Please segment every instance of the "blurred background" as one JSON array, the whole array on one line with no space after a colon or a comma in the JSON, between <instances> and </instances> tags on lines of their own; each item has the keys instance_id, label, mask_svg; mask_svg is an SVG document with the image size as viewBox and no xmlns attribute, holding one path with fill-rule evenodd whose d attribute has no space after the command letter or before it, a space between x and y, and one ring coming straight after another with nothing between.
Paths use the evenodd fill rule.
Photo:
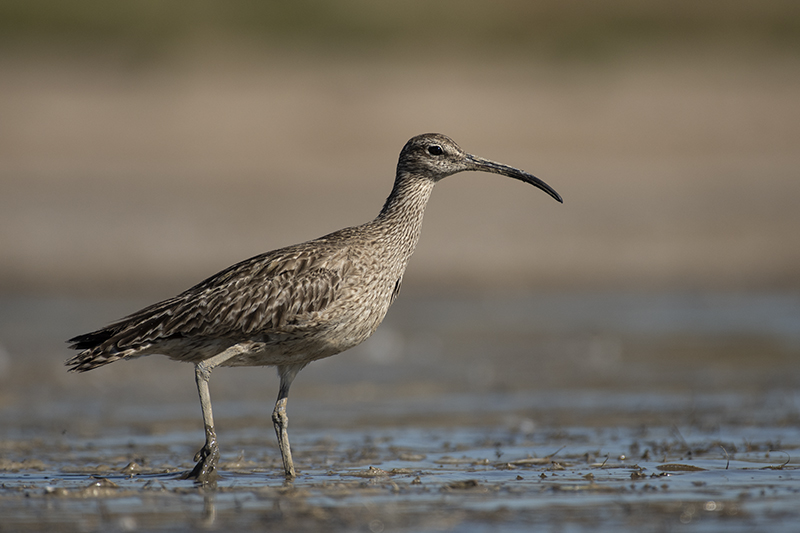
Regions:
<instances>
[{"instance_id":1,"label":"blurred background","mask_svg":"<svg viewBox=\"0 0 800 533\"><path fill-rule=\"evenodd\" d=\"M403 294L375 338L355 352L312 365L295 384L293 396L361 399L454 391L535 391L550 388L797 391L800 337L800 3L790 0L735 1L409 1L181 2L154 0L131 2L5 0L0 5L0 370L6 415L20 423L56 415L52 403L72 396L157 402L179 393L197 414L190 369L158 358L119 364L78 377L64 373L65 339L102 326L155 300L171 296L238 260L374 218L391 188L398 152L409 137L431 130L449 135L468 152L528 170L563 194L564 205L519 182L478 173L456 175L437 186L427 212L423 235L404 282ZM233 370L214 378L215 395L242 400L257 395L266 414L276 387L270 372ZM30 398L45 406L33 413Z\"/></svg>"},{"instance_id":2,"label":"blurred background","mask_svg":"<svg viewBox=\"0 0 800 533\"><path fill-rule=\"evenodd\" d=\"M441 184L433 196L420 246L408 272L405 289L645 289L779 290L800 288L800 250L794 234L800 226L800 5L789 0L714 2L590 1L416 2L199 2L144 1L125 3L9 0L0 7L0 291L17 294L171 294L240 259L372 219L391 187L397 155L408 137L428 131L445 132L469 152L520 167L546 180L566 198L563 207L519 183L488 175L462 174Z\"/></svg>"}]
</instances>

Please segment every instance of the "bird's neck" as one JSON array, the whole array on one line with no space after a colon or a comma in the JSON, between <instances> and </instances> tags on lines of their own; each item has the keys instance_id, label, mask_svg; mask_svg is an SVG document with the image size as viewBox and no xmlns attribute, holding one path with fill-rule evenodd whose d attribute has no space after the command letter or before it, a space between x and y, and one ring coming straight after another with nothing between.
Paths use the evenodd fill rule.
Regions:
<instances>
[{"instance_id":1,"label":"bird's neck","mask_svg":"<svg viewBox=\"0 0 800 533\"><path fill-rule=\"evenodd\" d=\"M422 178L410 173L400 173L395 181L393 188L380 213L373 222L380 230L383 235L387 236L396 247L398 252L403 253L408 257L413 251L419 238L425 208L429 199L435 183L429 179Z\"/></svg>"}]
</instances>

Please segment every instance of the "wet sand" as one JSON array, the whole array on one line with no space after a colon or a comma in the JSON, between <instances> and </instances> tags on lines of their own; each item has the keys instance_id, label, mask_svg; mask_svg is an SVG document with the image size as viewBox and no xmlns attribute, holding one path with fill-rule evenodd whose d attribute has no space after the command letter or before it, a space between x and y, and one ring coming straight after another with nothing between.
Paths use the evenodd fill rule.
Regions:
<instances>
[{"instance_id":1,"label":"wet sand","mask_svg":"<svg viewBox=\"0 0 800 533\"><path fill-rule=\"evenodd\" d=\"M4 468L1 504L5 526L15 530L58 528L62 531L154 529L165 530L253 530L269 527L298 531L311 529L348 530L520 530L534 526L578 530L664 531L686 526L693 530L750 530L791 531L797 518L798 464L790 457L800 444L800 435L796 429L769 427L754 429L728 426L706 430L684 426L685 435L676 428L642 427L636 429L568 427L534 430L497 426L489 428L426 428L295 431L294 437L300 474L292 484L282 481L274 452L265 457L263 441L272 436L263 431L240 430L227 437L237 453L223 458L221 479L215 489L199 489L174 478L190 464L177 458L192 449L192 439L180 434L85 441L62 436L56 443L32 447L40 460Z\"/></svg>"},{"instance_id":2,"label":"wet sand","mask_svg":"<svg viewBox=\"0 0 800 533\"><path fill-rule=\"evenodd\" d=\"M137 308L139 301L7 298L0 301L6 356L3 376L0 510L6 527L15 530L254 530L272 527L294 531L323 528L339 531L525 530L534 527L575 530L667 531L683 527L691 531L792 531L798 517L800 414L797 324L800 302L795 294L650 294L537 294L475 298L410 295L399 301L377 336L353 351L310 365L297 379L289 401L290 431L299 478L286 484L269 418L278 383L273 369L217 369L210 382L222 454L220 478L215 489L202 489L177 477L189 469L203 438L191 367L155 357L120 363L81 375L65 373L63 339L78 326Z\"/></svg>"}]
</instances>

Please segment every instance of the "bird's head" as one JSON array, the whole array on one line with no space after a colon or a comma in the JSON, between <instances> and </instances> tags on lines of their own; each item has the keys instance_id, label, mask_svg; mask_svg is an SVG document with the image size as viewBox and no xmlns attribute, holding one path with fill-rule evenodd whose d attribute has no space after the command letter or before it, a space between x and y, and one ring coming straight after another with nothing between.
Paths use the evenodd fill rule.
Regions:
<instances>
[{"instance_id":1,"label":"bird's head","mask_svg":"<svg viewBox=\"0 0 800 533\"><path fill-rule=\"evenodd\" d=\"M504 175L530 184L544 191L558 201L563 203L561 196L551 187L541 180L532 175L518 169L466 153L451 139L445 135L434 133L429 133L416 136L409 140L401 151L398 163L398 175L409 174L433 180L435 183L448 176L465 171L484 171Z\"/></svg>"}]
</instances>

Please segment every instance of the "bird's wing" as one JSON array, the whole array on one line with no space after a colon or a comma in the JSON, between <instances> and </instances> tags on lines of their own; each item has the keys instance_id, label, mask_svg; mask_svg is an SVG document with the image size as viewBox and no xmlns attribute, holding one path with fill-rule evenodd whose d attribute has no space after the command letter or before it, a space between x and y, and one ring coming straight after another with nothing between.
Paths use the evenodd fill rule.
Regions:
<instances>
[{"instance_id":1,"label":"bird's wing","mask_svg":"<svg viewBox=\"0 0 800 533\"><path fill-rule=\"evenodd\" d=\"M279 332L294 324L306 314L324 310L336 297L347 269L344 262L319 261L309 254L300 254L277 257L221 273L185 293L186 303L182 302L164 324L165 334L170 335L228 337L245 336L260 332Z\"/></svg>"},{"instance_id":2,"label":"bird's wing","mask_svg":"<svg viewBox=\"0 0 800 533\"><path fill-rule=\"evenodd\" d=\"M101 330L71 339L72 348L94 351L121 351L177 337L220 338L238 339L258 334L280 333L299 321L304 315L323 310L335 300L350 266L345 250L332 250L330 254L321 254L303 246L296 246L260 255L234 265L207 279L175 297L145 308Z\"/></svg>"}]
</instances>

